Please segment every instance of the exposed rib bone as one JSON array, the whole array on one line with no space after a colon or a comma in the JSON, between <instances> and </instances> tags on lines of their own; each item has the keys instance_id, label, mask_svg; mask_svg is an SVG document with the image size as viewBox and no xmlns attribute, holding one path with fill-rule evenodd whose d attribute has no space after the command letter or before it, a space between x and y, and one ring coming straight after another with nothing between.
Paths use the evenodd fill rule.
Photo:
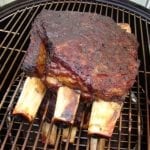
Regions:
<instances>
[{"instance_id":1,"label":"exposed rib bone","mask_svg":"<svg viewBox=\"0 0 150 150\"><path fill-rule=\"evenodd\" d=\"M110 102L102 100L98 100L98 101L93 102L91 115L89 124L88 133L88 134L93 135L102 135L106 137L111 137L117 120L119 118L121 109L123 105L116 102Z\"/></svg>"},{"instance_id":2,"label":"exposed rib bone","mask_svg":"<svg viewBox=\"0 0 150 150\"><path fill-rule=\"evenodd\" d=\"M131 33L131 28L129 24L125 23L117 23L118 26L120 26L120 28L126 30L126 32Z\"/></svg>"},{"instance_id":3,"label":"exposed rib bone","mask_svg":"<svg viewBox=\"0 0 150 150\"><path fill-rule=\"evenodd\" d=\"M65 143L67 141L69 134L70 134L69 143L72 143L73 144L75 140L75 138L77 131L77 127L72 127L71 132L70 129L68 128L64 128L63 130L62 139ZM68 132L70 131L71 133Z\"/></svg>"},{"instance_id":4,"label":"exposed rib bone","mask_svg":"<svg viewBox=\"0 0 150 150\"><path fill-rule=\"evenodd\" d=\"M57 134L57 126L51 124L51 123L44 122L42 128L41 134L43 143L45 143L48 139L48 144L53 145L55 145ZM49 132L51 125L52 125L52 128L50 134Z\"/></svg>"},{"instance_id":5,"label":"exposed rib bone","mask_svg":"<svg viewBox=\"0 0 150 150\"><path fill-rule=\"evenodd\" d=\"M46 88L40 79L35 77L27 77L24 84L23 89L20 96L18 101L13 111L13 114L16 115L21 115L25 117L29 122L33 121L35 117L41 103L46 91Z\"/></svg>"},{"instance_id":6,"label":"exposed rib bone","mask_svg":"<svg viewBox=\"0 0 150 150\"><path fill-rule=\"evenodd\" d=\"M57 100L54 114L53 121L56 122L62 122L66 123L73 124L74 122L75 117L79 102L80 97L80 93L77 91L71 89L67 87L60 87L58 90L57 96Z\"/></svg>"},{"instance_id":7,"label":"exposed rib bone","mask_svg":"<svg viewBox=\"0 0 150 150\"><path fill-rule=\"evenodd\" d=\"M122 106L123 106L123 102L119 103L115 102L110 102L99 99L98 101L93 102L91 115L89 123L88 134L93 135L102 135L106 137L111 137L117 120L119 118ZM130 24L124 23L118 23L118 24L121 28L126 30L126 32L131 33L131 29L129 25Z\"/></svg>"},{"instance_id":8,"label":"exposed rib bone","mask_svg":"<svg viewBox=\"0 0 150 150\"><path fill-rule=\"evenodd\" d=\"M104 150L105 148L105 139L104 138L100 138L99 140L96 138L91 138L90 141L90 150Z\"/></svg>"}]
</instances>

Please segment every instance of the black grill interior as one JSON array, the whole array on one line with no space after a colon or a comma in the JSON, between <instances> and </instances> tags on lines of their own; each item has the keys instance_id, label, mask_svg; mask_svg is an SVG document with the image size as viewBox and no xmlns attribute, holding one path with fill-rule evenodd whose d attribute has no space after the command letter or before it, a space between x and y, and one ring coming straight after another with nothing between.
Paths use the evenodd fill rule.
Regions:
<instances>
[{"instance_id":1,"label":"black grill interior","mask_svg":"<svg viewBox=\"0 0 150 150\"><path fill-rule=\"evenodd\" d=\"M115 150L118 149L122 150L131 149L148 149L149 120L149 106L148 104L150 85L150 21L145 17L133 11L115 3L110 2L90 1L73 1L62 0L58 1L46 1L30 2L24 3L8 13L8 12L0 18L0 54L1 60L0 77L0 87L1 91L0 100L0 143L1 149L66 149L83 149L87 150L90 149L92 138L87 136L87 131L81 128L78 128L74 144L69 144L69 142L63 142L62 137L62 128L57 128L57 138L54 146L50 146L42 143L41 134L41 127L43 123L44 116L42 122L37 115L37 117L32 124L11 115L12 111L17 101L21 91L23 83L26 77L20 68L25 53L29 44L29 41L31 24L38 13L43 9L48 9L56 11L75 11L95 13L111 17L117 22L127 23L131 25L132 32L137 38L140 45L138 53L140 61L140 67L136 82L126 98L121 115L116 125L112 138L106 140L105 145L105 149L111 149ZM101 138L98 138L97 143L97 149L100 149ZM83 119L85 114L86 115L83 111ZM70 126L70 130L72 130L72 126Z\"/></svg>"}]
</instances>

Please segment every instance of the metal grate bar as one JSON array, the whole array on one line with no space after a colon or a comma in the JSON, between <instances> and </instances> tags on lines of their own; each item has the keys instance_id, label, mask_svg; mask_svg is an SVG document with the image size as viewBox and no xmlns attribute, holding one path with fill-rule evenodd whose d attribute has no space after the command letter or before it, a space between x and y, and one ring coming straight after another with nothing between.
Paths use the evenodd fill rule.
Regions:
<instances>
[{"instance_id":1,"label":"metal grate bar","mask_svg":"<svg viewBox=\"0 0 150 150\"><path fill-rule=\"evenodd\" d=\"M20 49L16 49L8 47L10 48L6 49L12 51L20 52ZM26 52L27 51L22 49L21 52L26 53ZM3 46L1 48L5 49L7 47ZM25 41L23 45L22 43L22 47L25 45Z\"/></svg>"},{"instance_id":2,"label":"metal grate bar","mask_svg":"<svg viewBox=\"0 0 150 150\"><path fill-rule=\"evenodd\" d=\"M71 136L71 132L73 128L72 124L69 128L69 131L66 143L65 148L65 150L68 150L70 138Z\"/></svg>"},{"instance_id":3,"label":"metal grate bar","mask_svg":"<svg viewBox=\"0 0 150 150\"><path fill-rule=\"evenodd\" d=\"M17 19L16 21L8 33L5 37L1 44L2 47L4 43L8 37L15 27L19 21L21 17L22 17L26 10L24 8L24 10L21 14ZM3 52L0 58L2 58L6 52L7 49L10 45L13 40L14 37L18 34L20 33L18 33L19 29L20 27L21 29L21 24L20 26L16 32L14 33L17 33L13 35L13 36L7 45L7 46ZM12 53L11 53L7 60L9 59ZM20 23L22 24L25 22ZM3 69L4 68L0 69L3 70ZM29 13L30 13L30 12L29 11ZM6 62L7 62L7 61L6 60ZM4 66L5 66L5 65L4 64Z\"/></svg>"},{"instance_id":4,"label":"metal grate bar","mask_svg":"<svg viewBox=\"0 0 150 150\"><path fill-rule=\"evenodd\" d=\"M48 110L49 102L48 100L47 102L44 113L42 117L42 120L39 126L38 134L37 134L34 145L33 144L33 149L35 150L39 139L40 134L44 121L46 117L46 115Z\"/></svg>"},{"instance_id":5,"label":"metal grate bar","mask_svg":"<svg viewBox=\"0 0 150 150\"><path fill-rule=\"evenodd\" d=\"M44 149L46 150L48 145L48 140L52 131L53 123L51 123L51 124L48 131L48 137L47 137L45 142L44 145Z\"/></svg>"},{"instance_id":6,"label":"metal grate bar","mask_svg":"<svg viewBox=\"0 0 150 150\"><path fill-rule=\"evenodd\" d=\"M111 12L111 17L113 20L114 8L115 7L112 7Z\"/></svg>"},{"instance_id":7,"label":"metal grate bar","mask_svg":"<svg viewBox=\"0 0 150 150\"><path fill-rule=\"evenodd\" d=\"M139 133L140 128L141 129L139 126L140 125L141 125L139 118L138 116L138 119L139 120L137 120L139 125L138 125L138 140L137 145L138 143L137 148L139 150L141 149L140 144L141 146L141 140L140 136L141 136ZM138 87L137 91L138 95L137 100L138 98L137 104L138 104L137 108L138 106L138 110L140 109L139 102L140 104L140 94L139 90L140 92L139 85L140 85L139 80L139 73L137 77L138 86L137 89ZM134 14L134 20L135 34L136 38L137 36L137 32L136 19L135 15ZM138 111L138 115L139 116L140 115L142 115L140 113L142 112Z\"/></svg>"},{"instance_id":8,"label":"metal grate bar","mask_svg":"<svg viewBox=\"0 0 150 150\"><path fill-rule=\"evenodd\" d=\"M71 5L71 3L69 3L66 8L66 10L70 10L69 9ZM74 4L74 6L75 6L75 5ZM62 5L62 7L63 7L63 6Z\"/></svg>"},{"instance_id":9,"label":"metal grate bar","mask_svg":"<svg viewBox=\"0 0 150 150\"><path fill-rule=\"evenodd\" d=\"M149 56L150 54L150 33L149 28L150 30L150 24L148 24L147 20L146 22L146 33L148 45L149 51Z\"/></svg>"},{"instance_id":10,"label":"metal grate bar","mask_svg":"<svg viewBox=\"0 0 150 150\"><path fill-rule=\"evenodd\" d=\"M132 118L131 105L131 98L132 100L131 95L131 90L130 92L129 105L129 117L128 130L128 149L131 149L131 134L132 122Z\"/></svg>"},{"instance_id":11,"label":"metal grate bar","mask_svg":"<svg viewBox=\"0 0 150 150\"><path fill-rule=\"evenodd\" d=\"M78 133L79 132L76 146L76 150L79 150L80 144L80 140L81 136L82 128L84 122L85 112L83 112L81 121L79 129Z\"/></svg>"},{"instance_id":12,"label":"metal grate bar","mask_svg":"<svg viewBox=\"0 0 150 150\"><path fill-rule=\"evenodd\" d=\"M58 7L59 3L55 3L56 5L54 5L55 6L53 10L56 11ZM64 5L65 3L62 4ZM51 8L53 8L51 7ZM53 5L52 5L53 6Z\"/></svg>"},{"instance_id":13,"label":"metal grate bar","mask_svg":"<svg viewBox=\"0 0 150 150\"><path fill-rule=\"evenodd\" d=\"M140 103L140 96L139 92L140 90L138 85L138 92L137 90L138 94L137 100L138 99L137 103L138 111L138 121L137 119L138 125L137 123L138 129L138 140L137 145L138 143L137 148L139 150L141 150L141 129L142 131L141 126L141 120L140 115L141 117ZM139 74L137 77L138 84L139 86Z\"/></svg>"},{"instance_id":14,"label":"metal grate bar","mask_svg":"<svg viewBox=\"0 0 150 150\"><path fill-rule=\"evenodd\" d=\"M116 22L119 23L119 8L117 8L117 18Z\"/></svg>"},{"instance_id":15,"label":"metal grate bar","mask_svg":"<svg viewBox=\"0 0 150 150\"><path fill-rule=\"evenodd\" d=\"M11 70L19 55L21 51L18 53L17 54L13 61L6 74L1 84L1 86L2 88L7 78L9 73L10 73ZM13 48L14 49L19 42L20 40L23 36L27 28L30 24L30 23L35 15L36 15L37 12L40 6L39 5L38 9L37 8L33 15L30 19L27 26L26 26L24 30L17 41ZM21 48L22 50L22 48L28 39L29 37L29 32L27 36L26 37L26 38L23 43ZM2 107L4 100L2 100L0 104L0 109ZM31 8L30 12L32 10ZM30 13L27 14L30 15ZM25 17L24 20L25 22ZM10 54L9 57L11 56ZM6 62L8 61L7 59ZM27 19L27 16L26 17ZM19 70L19 67L18 68Z\"/></svg>"},{"instance_id":16,"label":"metal grate bar","mask_svg":"<svg viewBox=\"0 0 150 150\"><path fill-rule=\"evenodd\" d=\"M14 121L14 117L9 125L7 132L5 136L5 138L1 146L1 149L3 150L6 144L6 142L11 133L11 131Z\"/></svg>"},{"instance_id":17,"label":"metal grate bar","mask_svg":"<svg viewBox=\"0 0 150 150\"><path fill-rule=\"evenodd\" d=\"M97 13L98 8L98 4L96 4L95 9L95 13Z\"/></svg>"},{"instance_id":18,"label":"metal grate bar","mask_svg":"<svg viewBox=\"0 0 150 150\"><path fill-rule=\"evenodd\" d=\"M120 113L119 124L118 138L118 150L120 150L121 146L121 137L122 127L121 129L122 125L122 113Z\"/></svg>"},{"instance_id":19,"label":"metal grate bar","mask_svg":"<svg viewBox=\"0 0 150 150\"><path fill-rule=\"evenodd\" d=\"M14 94L13 94L9 104L7 107L5 114L2 121L1 120L0 129L1 130L3 126L7 116L9 112L12 108L13 106L13 102L15 97L18 92L23 79L23 75L19 82L14 92Z\"/></svg>"},{"instance_id":20,"label":"metal grate bar","mask_svg":"<svg viewBox=\"0 0 150 150\"><path fill-rule=\"evenodd\" d=\"M19 126L18 131L16 135L15 139L12 146L11 150L14 150L18 139L21 132L21 130L23 126L24 123L22 121Z\"/></svg>"},{"instance_id":21,"label":"metal grate bar","mask_svg":"<svg viewBox=\"0 0 150 150\"><path fill-rule=\"evenodd\" d=\"M58 150L59 142L61 137L62 131L62 129L59 129L56 142L54 149L54 150ZM45 148L45 150L46 150L46 149Z\"/></svg>"},{"instance_id":22,"label":"metal grate bar","mask_svg":"<svg viewBox=\"0 0 150 150\"><path fill-rule=\"evenodd\" d=\"M30 134L30 132L32 128L33 123L34 122L30 123L30 125L27 131L27 133L22 147L22 150L24 150L27 144L28 139Z\"/></svg>"},{"instance_id":23,"label":"metal grate bar","mask_svg":"<svg viewBox=\"0 0 150 150\"><path fill-rule=\"evenodd\" d=\"M146 68L147 67L146 64L147 66L146 62L145 49L146 51L144 43L144 36L143 38L144 35L143 34L142 21L140 17L140 33L141 37L142 49L143 58L144 68L144 75L145 81L144 79L145 87L145 97L148 105L148 87L147 83L148 83L147 79ZM147 125L149 125L149 116L147 112ZM147 130L148 132L147 133L147 137L149 137L150 133L149 134L149 129ZM146 108L147 106L147 110L149 110L148 107L149 107L147 104Z\"/></svg>"},{"instance_id":24,"label":"metal grate bar","mask_svg":"<svg viewBox=\"0 0 150 150\"><path fill-rule=\"evenodd\" d=\"M17 69L16 68L16 72L15 72L13 77L12 78L8 88L7 89L7 90L4 95L0 103L0 110L2 108L3 104L4 103L10 89L13 84L15 78L20 68L21 64L23 60L22 60L19 65Z\"/></svg>"},{"instance_id":25,"label":"metal grate bar","mask_svg":"<svg viewBox=\"0 0 150 150\"><path fill-rule=\"evenodd\" d=\"M128 14L128 22L130 26L131 27L133 27L131 25L130 14ZM132 32L132 28L131 31L132 34L134 32L135 35L135 31L137 30L133 31ZM135 37L137 37L136 34ZM134 18L135 19L135 15ZM136 27L134 28L136 29ZM136 20L134 20L134 21L135 21Z\"/></svg>"},{"instance_id":26,"label":"metal grate bar","mask_svg":"<svg viewBox=\"0 0 150 150\"><path fill-rule=\"evenodd\" d=\"M108 142L108 148L106 149L110 150L111 145L111 141L109 137Z\"/></svg>"},{"instance_id":27,"label":"metal grate bar","mask_svg":"<svg viewBox=\"0 0 150 150\"><path fill-rule=\"evenodd\" d=\"M123 17L122 23L125 23L125 13L123 9L122 13L123 11L122 15L122 19Z\"/></svg>"},{"instance_id":28,"label":"metal grate bar","mask_svg":"<svg viewBox=\"0 0 150 150\"><path fill-rule=\"evenodd\" d=\"M4 30L0 29L0 32L9 33L9 35L12 34L18 35L20 34L12 31L11 33L9 30L5 30L3 29Z\"/></svg>"},{"instance_id":29,"label":"metal grate bar","mask_svg":"<svg viewBox=\"0 0 150 150\"><path fill-rule=\"evenodd\" d=\"M146 33L147 37L148 49L148 54L150 57L150 23L148 24L147 20L146 23ZM150 113L147 113L147 128L148 126L147 130L147 134L149 137L147 142L148 144L148 149L150 149ZM146 100L148 105L146 107L147 111L150 112L150 99L147 97L150 96L150 91L148 90L147 91L147 96ZM150 84L148 88L147 86L148 89L150 88ZM150 80L150 76L149 74L149 78ZM148 78L148 73L147 76Z\"/></svg>"},{"instance_id":30,"label":"metal grate bar","mask_svg":"<svg viewBox=\"0 0 150 150\"><path fill-rule=\"evenodd\" d=\"M108 16L108 6L106 7L105 16Z\"/></svg>"},{"instance_id":31,"label":"metal grate bar","mask_svg":"<svg viewBox=\"0 0 150 150\"><path fill-rule=\"evenodd\" d=\"M100 10L99 14L100 12L100 15L102 15L103 5L101 5Z\"/></svg>"},{"instance_id":32,"label":"metal grate bar","mask_svg":"<svg viewBox=\"0 0 150 150\"><path fill-rule=\"evenodd\" d=\"M9 69L8 69L6 74L1 84L1 86L3 86L9 74L15 63L17 59L20 55L22 52L23 47L26 43L29 38L29 34L28 34L25 39L21 47L19 52L18 52L13 60L13 61L10 66ZM14 52L15 50L15 45L14 48L13 47L10 54ZM18 42L15 44L17 45L19 41L18 39ZM9 55L10 57L12 56L10 55ZM7 63L7 62L6 61L6 63ZM5 66L4 65L4 67L5 67Z\"/></svg>"},{"instance_id":33,"label":"metal grate bar","mask_svg":"<svg viewBox=\"0 0 150 150\"><path fill-rule=\"evenodd\" d=\"M13 48L14 50L15 48L23 36L26 30L30 24L30 23L33 19L33 18L36 14L38 10L38 9L34 12L34 13L32 17L30 19L27 26L26 26L24 30L17 41ZM6 79L7 79L7 76L12 68L17 59L18 58L21 51L18 53L17 54L10 67L6 74L6 75L3 80L1 84L2 87L3 85L4 84ZM26 37L26 38L23 43L20 50L22 50L23 46L25 45L27 40L28 40L29 36L29 32L27 36ZM30 13L28 13L28 16L27 14L26 19L28 17ZM39 7L38 8L41 6L39 4ZM9 56L11 56L10 53ZM3 68L5 66L4 64ZM25 22L25 17L24 19Z\"/></svg>"},{"instance_id":34,"label":"metal grate bar","mask_svg":"<svg viewBox=\"0 0 150 150\"><path fill-rule=\"evenodd\" d=\"M75 10L75 4L74 2L71 10L71 11ZM80 5L81 5L81 4L80 3Z\"/></svg>"},{"instance_id":35,"label":"metal grate bar","mask_svg":"<svg viewBox=\"0 0 150 150\"><path fill-rule=\"evenodd\" d=\"M143 59L144 65L144 71L145 73L146 71L146 59L145 52L144 39L143 34L142 21L140 17L140 30L141 42L142 46L141 44L142 48ZM144 89L147 89L147 81L145 81L145 84L146 88ZM147 79L146 76L146 74L144 73L145 77L145 79ZM147 93L147 92L146 91L146 93Z\"/></svg>"},{"instance_id":36,"label":"metal grate bar","mask_svg":"<svg viewBox=\"0 0 150 150\"><path fill-rule=\"evenodd\" d=\"M83 12L85 11L85 4L81 3L79 3L79 6L78 9L79 7L78 11ZM73 10L74 10L74 9L73 8Z\"/></svg>"},{"instance_id":37,"label":"metal grate bar","mask_svg":"<svg viewBox=\"0 0 150 150\"><path fill-rule=\"evenodd\" d=\"M66 3L62 3L60 10L61 11L63 11L64 7ZM57 3L54 10L56 11L56 10L58 6L57 4L59 3ZM67 5L66 9L67 11L67 7L70 5Z\"/></svg>"},{"instance_id":38,"label":"metal grate bar","mask_svg":"<svg viewBox=\"0 0 150 150\"><path fill-rule=\"evenodd\" d=\"M86 150L90 150L90 137L89 139L88 137L87 142Z\"/></svg>"},{"instance_id":39,"label":"metal grate bar","mask_svg":"<svg viewBox=\"0 0 150 150\"><path fill-rule=\"evenodd\" d=\"M8 30L7 29L10 24L14 19L16 16L18 12L19 11L15 12L9 21L4 28L4 30Z\"/></svg>"},{"instance_id":40,"label":"metal grate bar","mask_svg":"<svg viewBox=\"0 0 150 150\"><path fill-rule=\"evenodd\" d=\"M18 32L23 25L23 22L24 24L28 16L31 12L32 9L30 9L28 13L28 15L26 15L26 16L18 28L16 32L17 34ZM12 51L7 58L2 68L1 67L1 72L2 72L4 68L6 65L6 64L10 58L12 54ZM14 35L9 42L4 52L6 52L7 48L8 48L15 37L15 35ZM18 19L15 23L15 25L16 25L23 14L24 12L25 14L25 10L24 9L23 13L21 13L20 17ZM18 42L17 41L14 47L18 44L19 40L17 40ZM20 34L23 35L23 34L24 33ZM22 37L21 35L20 37ZM20 38L19 37L19 39L20 39ZM3 54L2 55L3 57Z\"/></svg>"},{"instance_id":41,"label":"metal grate bar","mask_svg":"<svg viewBox=\"0 0 150 150\"><path fill-rule=\"evenodd\" d=\"M129 116L128 120L129 118L128 129L128 149L131 149L131 134L132 122L132 118L131 105L131 92L130 90L129 103L129 111L128 112ZM131 27L131 25L130 14L128 14L128 22ZM132 32L132 31L131 30L131 32Z\"/></svg>"},{"instance_id":42,"label":"metal grate bar","mask_svg":"<svg viewBox=\"0 0 150 150\"><path fill-rule=\"evenodd\" d=\"M85 12L86 6L88 4L83 3L79 6L81 6L79 10L78 8L79 11L84 12Z\"/></svg>"}]
</instances>

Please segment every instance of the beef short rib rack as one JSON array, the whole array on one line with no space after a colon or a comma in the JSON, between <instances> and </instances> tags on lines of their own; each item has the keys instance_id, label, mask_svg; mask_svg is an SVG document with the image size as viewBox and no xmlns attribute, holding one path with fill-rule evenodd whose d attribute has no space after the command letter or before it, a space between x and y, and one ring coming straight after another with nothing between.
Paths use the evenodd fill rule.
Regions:
<instances>
[{"instance_id":1,"label":"beef short rib rack","mask_svg":"<svg viewBox=\"0 0 150 150\"><path fill-rule=\"evenodd\" d=\"M33 85L36 96L40 94L36 89L36 87L40 88L42 83L44 88L54 89L57 93L57 100L53 118L52 116L52 121L59 123L66 122L72 124L74 124L75 117L79 103L80 94L85 103L90 103L94 101L98 101L93 103L91 117L87 122L89 122L88 133L90 134L98 134L109 137L111 136L117 119L118 119L124 99L130 89L134 83L138 71L139 63L137 57L137 52L138 44L135 38L131 33L130 28L127 32L121 28L126 29L129 25L116 24L113 20L108 17L101 16L96 14L83 13L77 12L60 12L44 10L37 17L32 25L31 32L30 43L24 60L22 68L29 77L27 78L29 81L35 78L38 82ZM25 103L25 98L20 98L12 114L28 114L27 119L32 122L42 101L45 91L41 93L41 98L36 104L36 108L34 115L26 113L26 108L29 107L29 103ZM25 92L30 89L23 89L23 93L27 93ZM107 107L110 110L107 116ZM31 107L35 107L33 103ZM40 84L38 83L40 78Z\"/></svg>"},{"instance_id":2,"label":"beef short rib rack","mask_svg":"<svg viewBox=\"0 0 150 150\"><path fill-rule=\"evenodd\" d=\"M137 50L138 44L134 36L120 29L113 20L108 17L104 17L99 15L86 13L74 12L59 12L49 11L45 10L36 18L32 26L31 35L31 42L28 49L23 65L23 69L28 75L33 76L37 76L42 79L45 84L49 87L56 88L65 85L71 88L75 89L80 90L83 96L93 97L97 97L101 98L105 100L120 100L126 94L133 84L138 70L137 54Z\"/></svg>"}]
</instances>

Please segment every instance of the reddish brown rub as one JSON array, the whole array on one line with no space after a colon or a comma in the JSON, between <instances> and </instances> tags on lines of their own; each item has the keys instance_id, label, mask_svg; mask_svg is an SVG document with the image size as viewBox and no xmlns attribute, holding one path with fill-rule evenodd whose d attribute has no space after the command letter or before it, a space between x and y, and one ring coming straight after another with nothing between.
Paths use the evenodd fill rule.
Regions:
<instances>
[{"instance_id":1,"label":"reddish brown rub","mask_svg":"<svg viewBox=\"0 0 150 150\"><path fill-rule=\"evenodd\" d=\"M106 100L119 100L126 95L128 91L132 86L135 81L135 78L137 74L139 64L137 58L137 52L138 44L134 36L134 35L127 33L119 27L117 25L111 18L102 16L95 14L75 12L60 12L44 10L38 16L35 20L32 26L31 33L31 40L23 65L23 69L28 75L33 76L37 76L41 78L45 83L49 87L53 88L57 88L63 85L76 89L80 90L83 96L100 98Z\"/></svg>"}]
</instances>

